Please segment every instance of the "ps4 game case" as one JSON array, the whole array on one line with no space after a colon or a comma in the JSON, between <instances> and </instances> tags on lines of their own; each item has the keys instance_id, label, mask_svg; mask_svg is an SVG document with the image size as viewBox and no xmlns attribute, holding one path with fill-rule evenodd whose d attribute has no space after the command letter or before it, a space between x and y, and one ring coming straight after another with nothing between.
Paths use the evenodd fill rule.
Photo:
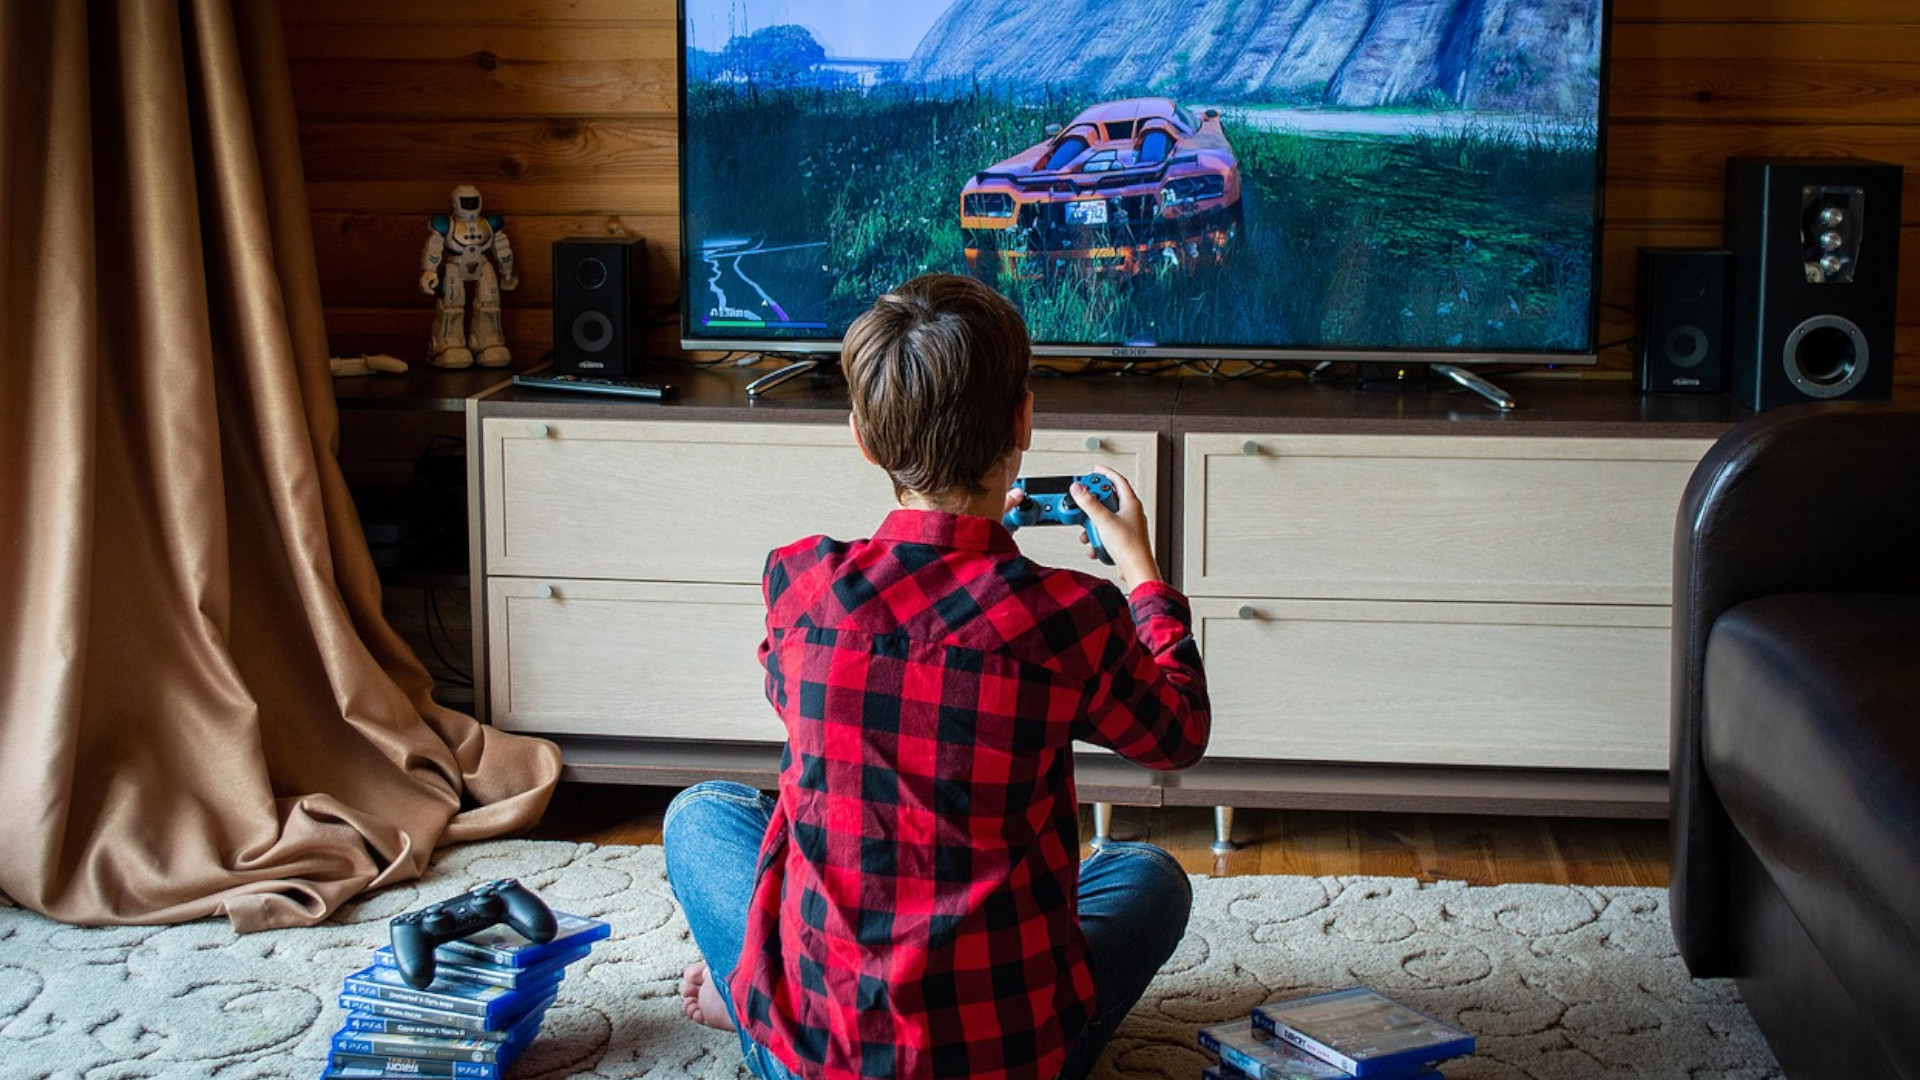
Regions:
<instances>
[{"instance_id":1,"label":"ps4 game case","mask_svg":"<svg viewBox=\"0 0 1920 1080\"><path fill-rule=\"evenodd\" d=\"M411 1059L358 1055L336 1051L331 1057L327 1068L322 1074L322 1080L386 1080L405 1077L448 1078L463 1078L467 1080L500 1080L506 1067L496 1062L480 1063L427 1059Z\"/></svg>"},{"instance_id":2,"label":"ps4 game case","mask_svg":"<svg viewBox=\"0 0 1920 1080\"><path fill-rule=\"evenodd\" d=\"M1352 1076L1373 1080L1414 1075L1432 1063L1473 1052L1475 1040L1470 1034L1366 988L1358 987L1264 1004L1254 1009L1250 1021L1259 1029L1292 1044Z\"/></svg>"},{"instance_id":3,"label":"ps4 game case","mask_svg":"<svg viewBox=\"0 0 1920 1080\"><path fill-rule=\"evenodd\" d=\"M1243 1077L1252 1080L1351 1080L1351 1074L1332 1063L1307 1053L1255 1025L1250 1017L1199 1029L1198 1045L1220 1058L1220 1064L1209 1070L1213 1075L1205 1080L1238 1080ZM1403 1072L1386 1074L1398 1080L1441 1080L1441 1074L1428 1068L1423 1063Z\"/></svg>"},{"instance_id":4,"label":"ps4 game case","mask_svg":"<svg viewBox=\"0 0 1920 1080\"><path fill-rule=\"evenodd\" d=\"M548 1003L535 1007L508 1028L486 1033L458 1032L452 1035L429 1035L344 1028L332 1037L330 1048L333 1053L426 1060L431 1059L485 1063L509 1060L537 1034Z\"/></svg>"},{"instance_id":5,"label":"ps4 game case","mask_svg":"<svg viewBox=\"0 0 1920 1080\"><path fill-rule=\"evenodd\" d=\"M396 969L373 965L351 975L344 982L343 993L360 999L479 1017L490 1027L501 1027L505 1018L521 1016L530 1004L555 992L559 980L558 976L540 984L511 989L465 978L452 969L441 973L425 989L417 989L407 984Z\"/></svg>"},{"instance_id":6,"label":"ps4 game case","mask_svg":"<svg viewBox=\"0 0 1920 1080\"><path fill-rule=\"evenodd\" d=\"M542 960L533 966L517 967L473 961L465 958L449 958L443 966L446 971L459 977L508 989L517 989L557 981L565 967L589 954L592 942L584 942ZM374 954L375 967L398 970L398 963L390 944L377 948Z\"/></svg>"},{"instance_id":7,"label":"ps4 game case","mask_svg":"<svg viewBox=\"0 0 1920 1080\"><path fill-rule=\"evenodd\" d=\"M609 937L611 928L608 922L555 910L553 914L556 924L555 936L546 943L534 943L506 925L497 925L477 932L461 939L440 944L435 951L436 959L459 964L489 964L503 967L520 968L536 966L561 954Z\"/></svg>"}]
</instances>

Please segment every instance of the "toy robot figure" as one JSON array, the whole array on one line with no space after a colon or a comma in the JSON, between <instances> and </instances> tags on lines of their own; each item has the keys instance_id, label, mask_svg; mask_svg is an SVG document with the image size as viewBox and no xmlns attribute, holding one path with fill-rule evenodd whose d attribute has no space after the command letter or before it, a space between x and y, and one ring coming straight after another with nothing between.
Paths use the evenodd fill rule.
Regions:
<instances>
[{"instance_id":1,"label":"toy robot figure","mask_svg":"<svg viewBox=\"0 0 1920 1080\"><path fill-rule=\"evenodd\" d=\"M453 216L434 216L430 223L430 233L422 257L421 292L437 296L435 324L429 342L429 362L441 367L465 368L477 363L484 367L506 366L511 360L502 333L500 293L518 287L512 251L500 215L482 215L480 193L471 185L459 185L452 190ZM474 306L471 333L467 331L465 307L468 283L474 283ZM497 279L493 263L500 267Z\"/></svg>"}]
</instances>

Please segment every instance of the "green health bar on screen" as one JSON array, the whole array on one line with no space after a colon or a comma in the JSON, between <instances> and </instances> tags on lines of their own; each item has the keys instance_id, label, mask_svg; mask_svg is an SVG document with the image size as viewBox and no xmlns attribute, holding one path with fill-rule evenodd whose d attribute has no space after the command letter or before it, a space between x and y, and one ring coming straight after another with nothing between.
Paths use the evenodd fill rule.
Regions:
<instances>
[{"instance_id":1,"label":"green health bar on screen","mask_svg":"<svg viewBox=\"0 0 1920 1080\"><path fill-rule=\"evenodd\" d=\"M765 329L825 329L827 324L823 322L792 322L766 321L750 319L702 319L702 325L709 327L723 327Z\"/></svg>"}]
</instances>

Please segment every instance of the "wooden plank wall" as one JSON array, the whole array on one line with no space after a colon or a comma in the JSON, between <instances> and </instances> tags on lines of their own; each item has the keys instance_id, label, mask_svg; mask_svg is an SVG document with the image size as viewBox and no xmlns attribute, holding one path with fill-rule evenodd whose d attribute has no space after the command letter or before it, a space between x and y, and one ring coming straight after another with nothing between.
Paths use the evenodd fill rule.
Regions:
<instances>
[{"instance_id":1,"label":"wooden plank wall","mask_svg":"<svg viewBox=\"0 0 1920 1080\"><path fill-rule=\"evenodd\" d=\"M521 355L538 355L550 345L550 243L567 235L639 235L650 244L649 298L664 306L678 297L674 0L283 0L328 325L335 354L375 349L422 359L432 304L416 288L427 216L445 211L453 184L476 183L490 211L505 214L523 282L507 303L508 339ZM1635 250L1640 246L1718 244L1721 236L1723 161L1733 155L1873 157L1906 165L1897 372L1902 383L1920 383L1920 5L1877 0L1614 0L1603 275L1603 367L1629 369ZM663 349L677 338L669 326L653 335Z\"/></svg>"}]
</instances>

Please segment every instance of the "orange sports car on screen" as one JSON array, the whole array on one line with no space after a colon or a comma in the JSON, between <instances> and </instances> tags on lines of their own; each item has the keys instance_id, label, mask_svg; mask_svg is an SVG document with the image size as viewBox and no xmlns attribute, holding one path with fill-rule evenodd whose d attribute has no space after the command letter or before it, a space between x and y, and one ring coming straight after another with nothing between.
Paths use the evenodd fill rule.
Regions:
<instances>
[{"instance_id":1,"label":"orange sports car on screen","mask_svg":"<svg viewBox=\"0 0 1920 1080\"><path fill-rule=\"evenodd\" d=\"M1125 277L1155 267L1188 267L1223 256L1242 229L1241 183L1237 162L1215 109L1196 117L1167 98L1136 98L1103 103L1086 109L1063 128L1049 127L1048 138L974 175L961 189L960 214L969 271L991 280L998 275L1037 277L1064 270Z\"/></svg>"}]
</instances>

